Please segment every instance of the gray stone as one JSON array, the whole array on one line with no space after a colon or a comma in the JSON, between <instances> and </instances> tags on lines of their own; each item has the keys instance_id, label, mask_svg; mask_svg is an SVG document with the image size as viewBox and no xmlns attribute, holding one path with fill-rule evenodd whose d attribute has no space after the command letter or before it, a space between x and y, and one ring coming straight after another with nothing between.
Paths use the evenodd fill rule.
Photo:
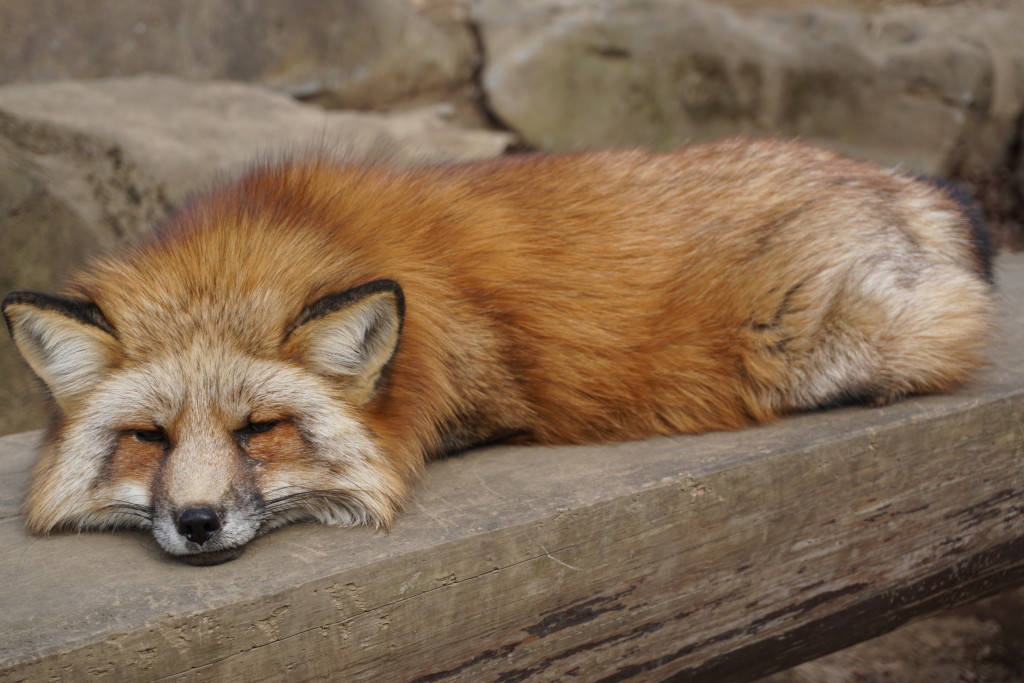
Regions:
<instances>
[{"instance_id":1,"label":"gray stone","mask_svg":"<svg viewBox=\"0 0 1024 683\"><path fill-rule=\"evenodd\" d=\"M122 76L161 73L196 79L226 79L256 82L303 95L322 95L343 107L378 107L429 92L447 91L468 84L475 67L475 44L468 29L448 14L418 12L404 0L295 0L277 3L206 0L167 3L162 0L97 0L82 4L50 0L13 0L0 3L0 27L4 27L0 50L0 83Z\"/></svg>"},{"instance_id":2,"label":"gray stone","mask_svg":"<svg viewBox=\"0 0 1024 683\"><path fill-rule=\"evenodd\" d=\"M16 289L53 289L67 271L93 253L139 237L187 195L241 170L260 154L265 157L318 145L353 156L385 155L399 163L427 160L463 160L492 157L503 152L512 138L507 133L459 130L445 122L451 111L441 105L389 116L325 111L258 87L227 83L194 83L166 77L127 79L0 87L0 232L5 240L0 255L0 292ZM0 433L38 426L43 411L30 376L5 333L0 340L0 376L5 376L5 391L0 392Z\"/></svg>"},{"instance_id":3,"label":"gray stone","mask_svg":"<svg viewBox=\"0 0 1024 683\"><path fill-rule=\"evenodd\" d=\"M875 15L812 7L740 14L727 7L699 1L652 0L626 4L590 3L573 0L477 0L472 7L472 19L479 26L486 54L483 84L492 112L536 147L558 150L614 144L668 147L740 133L797 136L887 164L897 164L920 172L944 174L962 166L989 167L1013 137L1013 123L1024 107L1024 23L1019 12L991 10L979 14L900 7Z\"/></svg>"}]
</instances>

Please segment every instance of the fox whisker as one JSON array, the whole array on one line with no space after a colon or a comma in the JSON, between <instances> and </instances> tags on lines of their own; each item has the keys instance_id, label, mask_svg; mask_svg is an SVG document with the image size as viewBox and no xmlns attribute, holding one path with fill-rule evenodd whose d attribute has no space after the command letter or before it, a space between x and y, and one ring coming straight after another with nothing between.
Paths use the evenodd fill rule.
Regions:
<instances>
[{"instance_id":1,"label":"fox whisker","mask_svg":"<svg viewBox=\"0 0 1024 683\"><path fill-rule=\"evenodd\" d=\"M296 501L307 501L337 503L342 503L353 498L350 494L342 491L326 490L309 490L285 495L268 501L263 507L266 510L274 511L288 508Z\"/></svg>"},{"instance_id":2,"label":"fox whisker","mask_svg":"<svg viewBox=\"0 0 1024 683\"><path fill-rule=\"evenodd\" d=\"M152 521L152 508L146 505L114 499L110 504L103 506L102 510L118 514L129 514Z\"/></svg>"},{"instance_id":3,"label":"fox whisker","mask_svg":"<svg viewBox=\"0 0 1024 683\"><path fill-rule=\"evenodd\" d=\"M273 522L292 514L308 515L313 519L324 521L328 519L337 519L339 510L344 512L347 517L360 520L366 517L363 507L356 498L348 492L332 490L307 490L278 497L265 504L255 517L262 523L274 526Z\"/></svg>"},{"instance_id":4,"label":"fox whisker","mask_svg":"<svg viewBox=\"0 0 1024 683\"><path fill-rule=\"evenodd\" d=\"M123 510L114 511L109 514L113 517L135 517L143 520L149 523L152 523L152 516L131 511Z\"/></svg>"}]
</instances>

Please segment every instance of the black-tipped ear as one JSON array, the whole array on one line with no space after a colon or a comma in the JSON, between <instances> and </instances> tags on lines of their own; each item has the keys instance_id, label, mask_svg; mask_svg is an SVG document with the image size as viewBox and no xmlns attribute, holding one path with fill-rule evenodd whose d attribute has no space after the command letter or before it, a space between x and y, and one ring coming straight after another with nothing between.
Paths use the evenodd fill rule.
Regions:
<instances>
[{"instance_id":1,"label":"black-tipped ear","mask_svg":"<svg viewBox=\"0 0 1024 683\"><path fill-rule=\"evenodd\" d=\"M369 399L382 371L395 353L403 324L405 306L402 288L393 280L375 280L339 293L326 296L305 309L287 333L283 350L284 354L298 359L313 371L328 377L344 377L353 391L355 400L361 403Z\"/></svg>"},{"instance_id":2,"label":"black-tipped ear","mask_svg":"<svg viewBox=\"0 0 1024 683\"><path fill-rule=\"evenodd\" d=\"M117 352L117 343L113 330L98 307L89 302L35 292L19 291L8 294L3 300L2 309L11 335L19 351L33 370L46 385L60 406L67 411L72 402L92 389L111 367Z\"/></svg>"}]
</instances>

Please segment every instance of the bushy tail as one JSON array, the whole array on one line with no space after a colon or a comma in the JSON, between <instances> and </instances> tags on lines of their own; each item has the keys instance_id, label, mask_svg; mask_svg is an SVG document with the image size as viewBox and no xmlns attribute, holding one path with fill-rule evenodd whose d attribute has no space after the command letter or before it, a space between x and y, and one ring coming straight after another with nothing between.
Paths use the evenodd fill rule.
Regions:
<instances>
[{"instance_id":1,"label":"bushy tail","mask_svg":"<svg viewBox=\"0 0 1024 683\"><path fill-rule=\"evenodd\" d=\"M985 281L991 284L994 282L993 263L995 249L989 232L986 226L983 213L980 207L973 197L966 192L960 185L941 178L927 177L923 179L940 189L948 198L956 202L969 222L970 227L971 243L980 274L984 277Z\"/></svg>"}]
</instances>

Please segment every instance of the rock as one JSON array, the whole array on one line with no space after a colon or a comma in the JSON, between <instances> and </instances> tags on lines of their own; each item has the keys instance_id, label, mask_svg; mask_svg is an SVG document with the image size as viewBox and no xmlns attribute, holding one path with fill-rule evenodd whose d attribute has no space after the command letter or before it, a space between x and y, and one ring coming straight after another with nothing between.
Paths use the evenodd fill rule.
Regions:
<instances>
[{"instance_id":1,"label":"rock","mask_svg":"<svg viewBox=\"0 0 1024 683\"><path fill-rule=\"evenodd\" d=\"M1024 46L1017 38L1024 29L1019 12L992 10L975 14L919 8L896 8L874 15L811 7L740 14L728 7L695 0L684 3L662 0L612 6L575 0L479 0L472 5L472 19L479 28L486 54L483 85L492 112L536 147L557 150L613 144L667 147L740 133L798 136L859 156L925 173L945 174L962 166L983 167L1007 146L1016 118L1024 108Z\"/></svg>"},{"instance_id":2,"label":"rock","mask_svg":"<svg viewBox=\"0 0 1024 683\"><path fill-rule=\"evenodd\" d=\"M400 160L429 158L466 159L490 157L502 153L512 137L504 133L454 130L444 124L445 107L436 107L392 116L323 111L259 88L232 83L192 83L168 77L138 78L5 87L0 90L0 135L8 151L7 163L35 165L46 178L48 189L91 234L91 241L104 248L146 229L187 192L197 189L250 161L255 154L292 150L321 140L357 155L388 150ZM16 186L8 197L28 197L30 180L11 174Z\"/></svg>"},{"instance_id":3,"label":"rock","mask_svg":"<svg viewBox=\"0 0 1024 683\"><path fill-rule=\"evenodd\" d=\"M53 289L68 270L92 253L132 239L151 228L166 212L190 193L243 168L255 158L321 144L353 156L385 155L399 162L441 159L464 160L493 157L503 152L511 140L509 133L457 130L444 121L450 113L445 107L433 107L391 116L323 111L261 88L229 83L192 83L163 77L0 87L0 233L5 238L0 253L0 292L16 289ZM5 391L0 394L0 434L38 426L42 413L38 401L25 405L33 382L5 333L0 342L0 375L5 378Z\"/></svg>"},{"instance_id":4,"label":"rock","mask_svg":"<svg viewBox=\"0 0 1024 683\"><path fill-rule=\"evenodd\" d=\"M466 86L476 67L476 46L469 30L449 14L418 12L404 0L295 0L285 3L240 3L229 0L171 3L160 0L101 0L80 4L16 1L0 3L0 26L6 27L0 46L0 83L52 81L73 78L116 77L160 73L195 79L225 79L255 82L304 96L318 95L338 106L350 108L377 108L427 92L438 93Z\"/></svg>"}]
</instances>

